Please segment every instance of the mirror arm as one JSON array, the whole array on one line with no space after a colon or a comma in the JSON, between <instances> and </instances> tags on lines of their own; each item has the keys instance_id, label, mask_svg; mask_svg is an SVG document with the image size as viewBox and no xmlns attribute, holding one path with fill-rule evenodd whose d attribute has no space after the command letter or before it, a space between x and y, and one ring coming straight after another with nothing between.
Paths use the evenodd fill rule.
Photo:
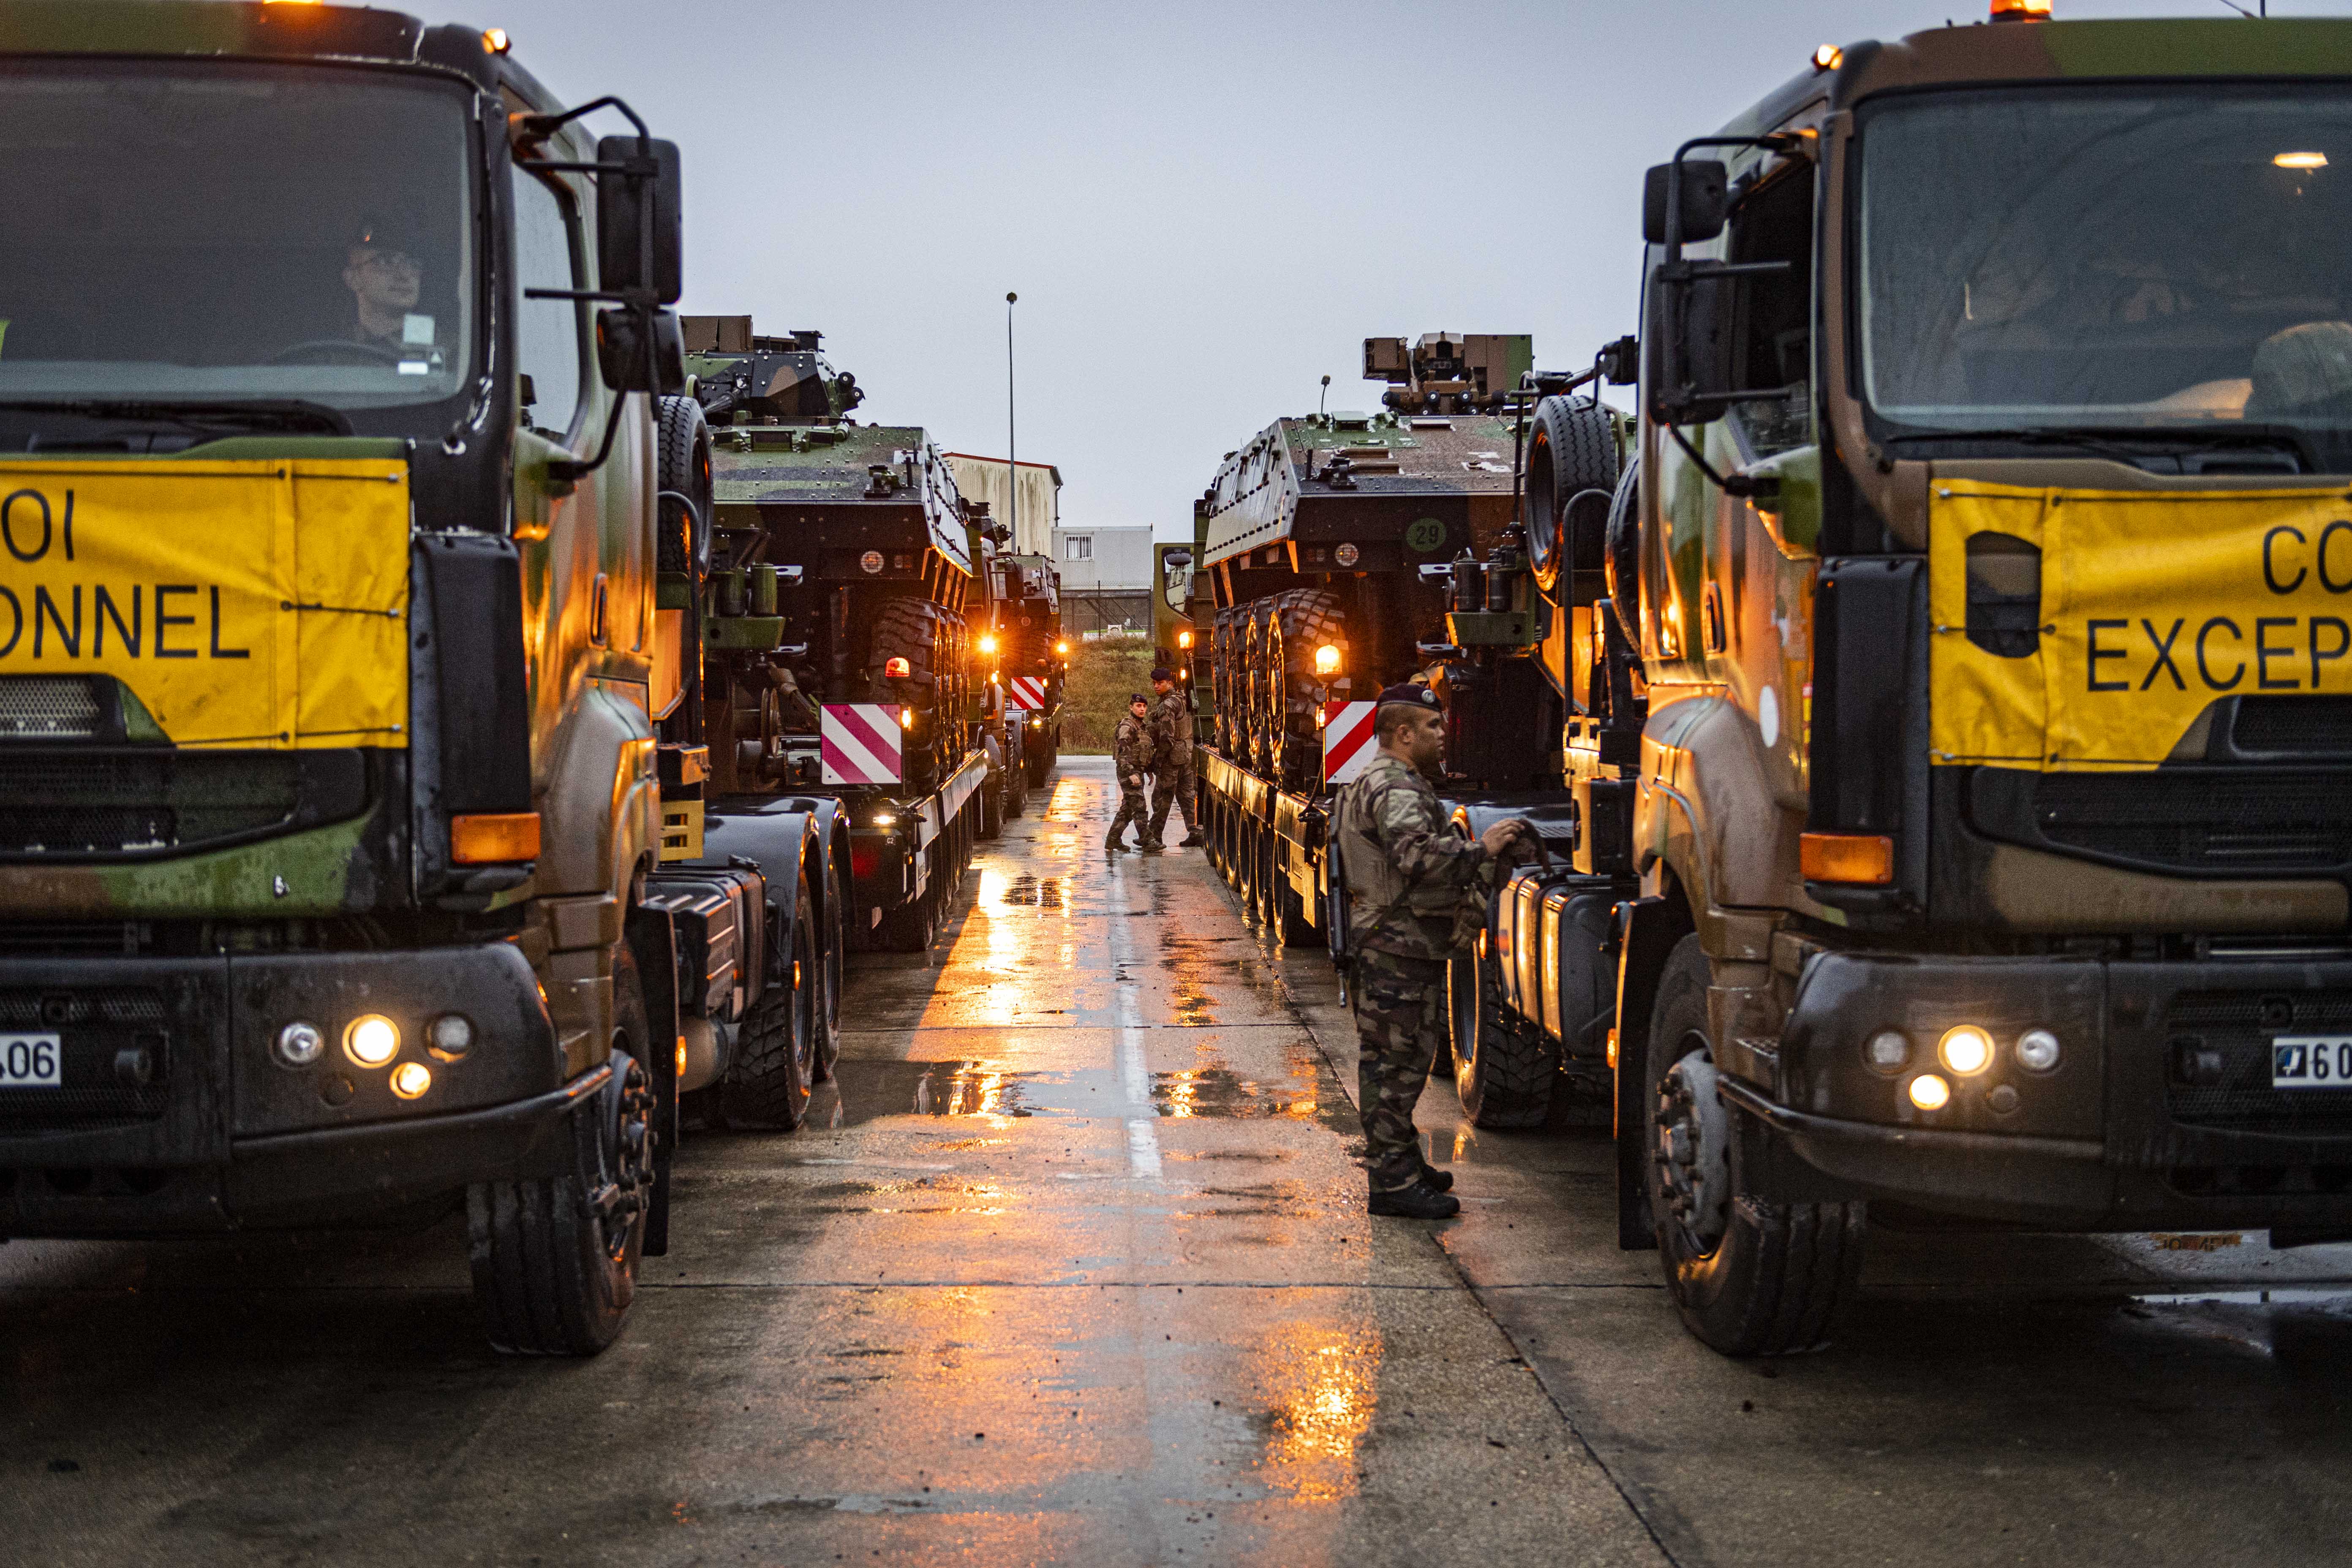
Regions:
<instances>
[{"instance_id":1,"label":"mirror arm","mask_svg":"<svg viewBox=\"0 0 2352 1568\"><path fill-rule=\"evenodd\" d=\"M1679 425L1669 423L1664 426L1670 436L1696 466L1704 476L1728 495L1739 498L1768 500L1777 499L1780 488L1777 476L1738 473L1725 475L1717 472L1683 432Z\"/></svg>"}]
</instances>

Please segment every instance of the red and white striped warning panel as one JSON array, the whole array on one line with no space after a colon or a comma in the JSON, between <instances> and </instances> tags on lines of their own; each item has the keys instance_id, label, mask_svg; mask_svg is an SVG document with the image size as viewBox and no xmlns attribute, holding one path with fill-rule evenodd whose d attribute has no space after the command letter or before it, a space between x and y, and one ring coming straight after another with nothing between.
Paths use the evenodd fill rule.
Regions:
<instances>
[{"instance_id":1,"label":"red and white striped warning panel","mask_svg":"<svg viewBox=\"0 0 2352 1568\"><path fill-rule=\"evenodd\" d=\"M1331 701L1325 704L1325 723L1322 731L1324 773L1327 784L1334 786L1349 783L1361 773L1378 752L1373 738L1373 720L1376 704L1370 701Z\"/></svg>"},{"instance_id":2,"label":"red and white striped warning panel","mask_svg":"<svg viewBox=\"0 0 2352 1568\"><path fill-rule=\"evenodd\" d=\"M1014 677L1007 684L1008 698L1013 707L1022 710L1041 710L1045 708L1046 678L1024 677Z\"/></svg>"},{"instance_id":3,"label":"red and white striped warning panel","mask_svg":"<svg viewBox=\"0 0 2352 1568\"><path fill-rule=\"evenodd\" d=\"M827 704L823 707L821 728L822 778L826 784L894 784L900 781L902 766L902 733L898 705L859 704Z\"/></svg>"}]
</instances>

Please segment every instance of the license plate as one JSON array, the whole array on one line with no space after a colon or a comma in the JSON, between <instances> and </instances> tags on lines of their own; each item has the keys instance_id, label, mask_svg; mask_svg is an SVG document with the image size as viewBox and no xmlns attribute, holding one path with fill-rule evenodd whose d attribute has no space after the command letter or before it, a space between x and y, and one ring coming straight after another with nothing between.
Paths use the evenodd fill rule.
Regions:
<instances>
[{"instance_id":1,"label":"license plate","mask_svg":"<svg viewBox=\"0 0 2352 1568\"><path fill-rule=\"evenodd\" d=\"M2282 1037L2271 1040L2273 1088L2276 1089L2352 1089L2352 1037Z\"/></svg>"},{"instance_id":2,"label":"license plate","mask_svg":"<svg viewBox=\"0 0 2352 1568\"><path fill-rule=\"evenodd\" d=\"M0 1033L0 1089L62 1087L60 1037L53 1033L33 1034Z\"/></svg>"}]
</instances>

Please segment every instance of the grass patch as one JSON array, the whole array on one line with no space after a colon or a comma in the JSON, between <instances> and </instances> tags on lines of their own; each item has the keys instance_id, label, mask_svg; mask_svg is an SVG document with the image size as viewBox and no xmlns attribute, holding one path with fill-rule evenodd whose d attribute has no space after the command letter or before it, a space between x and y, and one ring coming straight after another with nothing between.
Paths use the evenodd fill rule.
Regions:
<instances>
[{"instance_id":1,"label":"grass patch","mask_svg":"<svg viewBox=\"0 0 2352 1568\"><path fill-rule=\"evenodd\" d=\"M1069 754L1108 754L1129 697L1138 691L1151 697L1150 676L1153 666L1153 644L1149 635L1112 636L1076 643L1066 679L1062 750Z\"/></svg>"}]
</instances>

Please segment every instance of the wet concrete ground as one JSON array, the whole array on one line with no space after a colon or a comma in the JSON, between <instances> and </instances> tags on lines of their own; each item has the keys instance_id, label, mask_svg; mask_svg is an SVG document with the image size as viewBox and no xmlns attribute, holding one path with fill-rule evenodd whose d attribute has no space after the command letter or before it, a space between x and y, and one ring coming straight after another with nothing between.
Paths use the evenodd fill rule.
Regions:
<instances>
[{"instance_id":1,"label":"wet concrete ground","mask_svg":"<svg viewBox=\"0 0 2352 1568\"><path fill-rule=\"evenodd\" d=\"M291 1238L215 1246L17 1242L0 1248L0 1562L37 1563L2337 1563L2352 1549L2352 1247L2272 1254L2261 1237L1874 1237L1868 1289L1836 1349L1778 1363L1726 1363L1683 1335L1647 1256L1616 1251L1608 1143L1594 1131L1485 1134L1459 1124L1442 1079L1423 1102L1432 1159L1456 1170L1465 1215L1443 1226L1367 1218L1351 1155L1353 1039L1320 953L1280 954L1243 920L1196 850L1106 863L1098 846L1115 795L1101 763L1076 759L973 873L963 916L929 957L860 962L842 1068L800 1135L694 1135L681 1153L673 1254L650 1263L627 1337L589 1363L505 1363L483 1349L466 1291L461 1226L396 1238Z\"/></svg>"}]
</instances>

